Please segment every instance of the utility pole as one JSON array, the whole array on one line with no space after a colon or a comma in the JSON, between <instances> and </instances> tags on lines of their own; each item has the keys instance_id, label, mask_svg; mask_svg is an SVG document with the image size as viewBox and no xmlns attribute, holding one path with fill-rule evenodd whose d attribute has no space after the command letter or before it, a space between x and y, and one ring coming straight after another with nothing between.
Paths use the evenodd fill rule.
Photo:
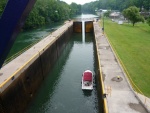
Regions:
<instances>
[{"instance_id":1,"label":"utility pole","mask_svg":"<svg viewBox=\"0 0 150 113\"><path fill-rule=\"evenodd\" d=\"M104 11L103 14L103 26L102 31L103 29L103 35L104 33Z\"/></svg>"},{"instance_id":2,"label":"utility pole","mask_svg":"<svg viewBox=\"0 0 150 113\"><path fill-rule=\"evenodd\" d=\"M150 15L150 6L149 8L149 17Z\"/></svg>"}]
</instances>

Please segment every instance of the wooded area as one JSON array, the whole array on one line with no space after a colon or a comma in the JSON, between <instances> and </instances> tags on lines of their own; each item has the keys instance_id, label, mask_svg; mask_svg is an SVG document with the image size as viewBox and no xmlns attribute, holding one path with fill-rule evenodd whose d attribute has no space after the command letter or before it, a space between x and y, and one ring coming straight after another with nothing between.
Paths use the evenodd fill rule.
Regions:
<instances>
[{"instance_id":1,"label":"wooded area","mask_svg":"<svg viewBox=\"0 0 150 113\"><path fill-rule=\"evenodd\" d=\"M38 26L44 25L48 23L61 21L66 20L70 18L74 15L81 14L81 5L79 5L75 3L73 3L69 5L66 3L62 1L58 0L37 0L37 1L29 15L24 26L24 29L33 28L37 27ZM6 1L8 0L1 0L0 5L0 17L2 14L4 9L7 2Z\"/></svg>"},{"instance_id":2,"label":"wooded area","mask_svg":"<svg viewBox=\"0 0 150 113\"><path fill-rule=\"evenodd\" d=\"M66 3L62 1L58 0L37 0L37 1L33 9L30 13L24 26L24 29L33 28L38 26L48 24L46 23L56 22L69 19L74 15L75 15L83 13L95 13L95 10L102 9L107 9L123 11L125 9L131 6L135 6L140 9L138 10L141 11L150 11L150 0L100 0L84 4L84 5L73 3L69 5ZM0 17L2 13L6 4L7 0L1 0L0 5Z\"/></svg>"}]
</instances>

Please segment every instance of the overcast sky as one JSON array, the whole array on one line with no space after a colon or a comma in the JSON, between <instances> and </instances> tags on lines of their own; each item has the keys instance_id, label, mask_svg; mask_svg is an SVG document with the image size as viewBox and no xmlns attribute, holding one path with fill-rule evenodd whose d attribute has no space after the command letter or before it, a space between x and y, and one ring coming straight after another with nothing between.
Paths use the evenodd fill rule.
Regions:
<instances>
[{"instance_id":1,"label":"overcast sky","mask_svg":"<svg viewBox=\"0 0 150 113\"><path fill-rule=\"evenodd\" d=\"M65 1L66 3L71 4L73 2L77 3L78 4L82 4L83 6L84 3L88 3L92 1L97 1L95 0L62 0L60 1Z\"/></svg>"}]
</instances>

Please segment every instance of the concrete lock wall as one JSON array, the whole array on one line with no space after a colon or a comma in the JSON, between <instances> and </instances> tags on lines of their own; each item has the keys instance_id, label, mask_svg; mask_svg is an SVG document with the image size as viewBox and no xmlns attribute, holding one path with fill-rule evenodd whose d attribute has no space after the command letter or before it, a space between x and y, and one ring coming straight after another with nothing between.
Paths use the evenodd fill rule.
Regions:
<instances>
[{"instance_id":1,"label":"concrete lock wall","mask_svg":"<svg viewBox=\"0 0 150 113\"><path fill-rule=\"evenodd\" d=\"M81 33L82 31L82 22L80 21L75 21L73 24L73 31L76 33Z\"/></svg>"},{"instance_id":2,"label":"concrete lock wall","mask_svg":"<svg viewBox=\"0 0 150 113\"><path fill-rule=\"evenodd\" d=\"M85 24L85 31L86 33L93 32L93 22L91 21L86 21Z\"/></svg>"},{"instance_id":3,"label":"concrete lock wall","mask_svg":"<svg viewBox=\"0 0 150 113\"><path fill-rule=\"evenodd\" d=\"M22 67L16 67L17 71L15 70L9 78L4 80L4 83L1 84L0 89L0 113L23 113L25 110L27 106L34 96L40 85L45 77L50 71L57 60L58 58L61 54L65 46L69 40L73 31L73 22L69 22L54 32L49 36L47 37L48 38L43 40L33 47L26 51L25 55L28 55L33 54L30 58L26 60L26 56L20 56L13 61L9 64L3 67L2 70L3 75L5 75L7 68L15 68L16 65L11 67L11 63L13 62L17 64L17 60L18 58L18 63L20 61L21 57L25 58L21 60L26 61L26 62L22 64ZM49 40L50 42L46 41Z\"/></svg>"}]
</instances>

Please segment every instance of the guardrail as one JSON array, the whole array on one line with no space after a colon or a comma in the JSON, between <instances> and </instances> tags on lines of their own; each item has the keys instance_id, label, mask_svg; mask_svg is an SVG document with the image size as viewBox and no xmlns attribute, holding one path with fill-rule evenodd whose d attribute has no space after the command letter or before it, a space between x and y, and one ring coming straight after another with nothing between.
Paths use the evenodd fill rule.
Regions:
<instances>
[{"instance_id":1,"label":"guardrail","mask_svg":"<svg viewBox=\"0 0 150 113\"><path fill-rule=\"evenodd\" d=\"M43 38L41 38L35 41L26 47L21 50L10 57L5 60L3 66L2 67L9 63L10 62L17 57L30 48L34 45L36 44L45 38L49 35L50 35L50 33L48 34Z\"/></svg>"}]
</instances>

